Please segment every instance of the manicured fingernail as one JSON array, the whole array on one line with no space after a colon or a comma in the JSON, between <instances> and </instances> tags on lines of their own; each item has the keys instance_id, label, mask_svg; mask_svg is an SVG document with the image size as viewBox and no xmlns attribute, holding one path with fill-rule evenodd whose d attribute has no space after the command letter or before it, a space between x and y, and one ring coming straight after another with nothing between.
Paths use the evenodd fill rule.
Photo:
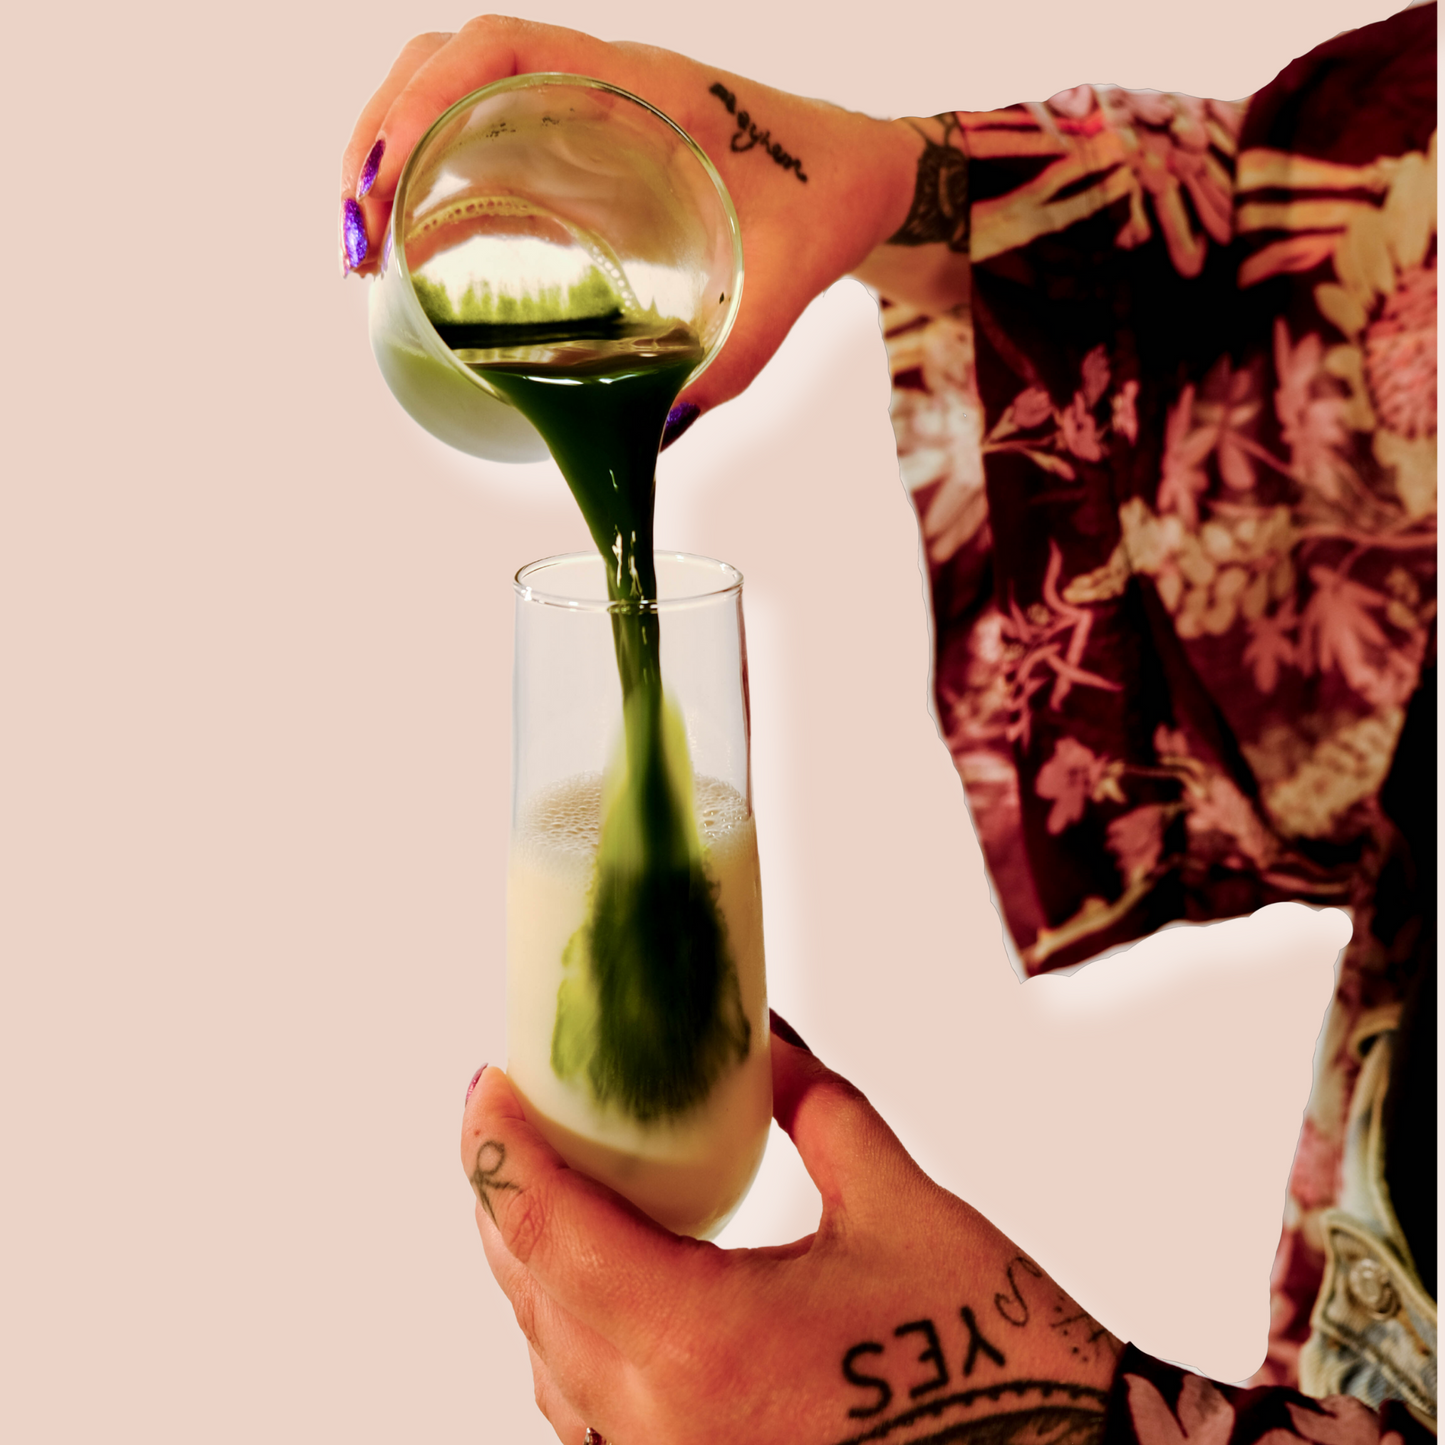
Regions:
<instances>
[{"instance_id":1,"label":"manicured fingernail","mask_svg":"<svg viewBox=\"0 0 1445 1445\"><path fill-rule=\"evenodd\" d=\"M364 219L360 206L355 199L349 197L343 202L342 223L342 243L346 262L353 269L363 264L368 253L368 244Z\"/></svg>"},{"instance_id":2,"label":"manicured fingernail","mask_svg":"<svg viewBox=\"0 0 1445 1445\"><path fill-rule=\"evenodd\" d=\"M488 1066L484 1063L473 1075L467 1088L464 1103L468 1103L480 1079Z\"/></svg>"},{"instance_id":3,"label":"manicured fingernail","mask_svg":"<svg viewBox=\"0 0 1445 1445\"><path fill-rule=\"evenodd\" d=\"M674 406L669 413L665 425L660 449L665 450L681 437L693 424L700 414L700 409L695 403L685 402Z\"/></svg>"},{"instance_id":4,"label":"manicured fingernail","mask_svg":"<svg viewBox=\"0 0 1445 1445\"><path fill-rule=\"evenodd\" d=\"M376 180L380 164L385 152L386 144L384 138L378 138L364 162L357 182L356 193L357 199L364 198L371 190Z\"/></svg>"},{"instance_id":5,"label":"manicured fingernail","mask_svg":"<svg viewBox=\"0 0 1445 1445\"><path fill-rule=\"evenodd\" d=\"M771 1032L789 1044L811 1054L811 1049L793 1027L774 1010L770 1009L770 1020Z\"/></svg>"}]
</instances>

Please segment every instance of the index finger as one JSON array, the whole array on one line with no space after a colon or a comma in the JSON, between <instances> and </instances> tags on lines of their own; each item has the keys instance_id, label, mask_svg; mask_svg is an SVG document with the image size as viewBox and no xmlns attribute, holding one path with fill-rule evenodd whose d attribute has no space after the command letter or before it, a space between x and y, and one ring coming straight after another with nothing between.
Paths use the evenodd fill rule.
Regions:
<instances>
[{"instance_id":1,"label":"index finger","mask_svg":"<svg viewBox=\"0 0 1445 1445\"><path fill-rule=\"evenodd\" d=\"M609 1189L568 1166L526 1119L522 1106L502 1069L486 1069L465 1110L462 1135L462 1160L479 1202L503 1245L551 1299L638 1365L645 1364L723 1258L715 1247L672 1235Z\"/></svg>"},{"instance_id":2,"label":"index finger","mask_svg":"<svg viewBox=\"0 0 1445 1445\"><path fill-rule=\"evenodd\" d=\"M417 35L403 47L382 83L368 100L356 122L342 156L342 192L354 195L364 162L378 139L382 122L398 94L402 92L419 68L453 37L448 31Z\"/></svg>"},{"instance_id":3,"label":"index finger","mask_svg":"<svg viewBox=\"0 0 1445 1445\"><path fill-rule=\"evenodd\" d=\"M533 70L595 75L599 69L618 70L614 47L577 31L489 14L470 21L416 66L405 84L394 93L378 123L377 135L386 140L385 151L371 193L378 203L389 204L407 157L428 128L445 110L471 92L497 80Z\"/></svg>"},{"instance_id":4,"label":"index finger","mask_svg":"<svg viewBox=\"0 0 1445 1445\"><path fill-rule=\"evenodd\" d=\"M403 92L419 68L452 38L447 32L418 35L404 47L381 86L374 93L358 118L342 158L342 210L340 243L344 276L354 270L367 274L376 270L376 256L370 239L383 233L390 210L390 199L382 202L369 196L386 153L385 137L378 134L379 125L399 93Z\"/></svg>"}]
</instances>

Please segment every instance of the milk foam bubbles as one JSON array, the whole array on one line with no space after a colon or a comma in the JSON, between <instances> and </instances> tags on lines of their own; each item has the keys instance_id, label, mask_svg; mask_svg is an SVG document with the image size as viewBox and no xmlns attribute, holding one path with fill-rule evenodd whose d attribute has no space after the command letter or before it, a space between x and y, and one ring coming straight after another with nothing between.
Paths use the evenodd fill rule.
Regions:
<instances>
[{"instance_id":1,"label":"milk foam bubbles","mask_svg":"<svg viewBox=\"0 0 1445 1445\"><path fill-rule=\"evenodd\" d=\"M508 872L507 1070L529 1119L569 1163L610 1186L673 1231L707 1238L719 1231L743 1197L761 1160L771 1114L771 1080L756 832L744 798L723 782L700 777L695 784L695 813L705 852L705 871L718 890L717 898L751 1036L747 1058L724 1072L702 1104L676 1118L644 1124L614 1108L597 1106L583 1080L561 1081L551 1068L551 1045L566 946L585 919L598 837L601 777L589 774L554 786L531 801L513 831Z\"/></svg>"}]
</instances>

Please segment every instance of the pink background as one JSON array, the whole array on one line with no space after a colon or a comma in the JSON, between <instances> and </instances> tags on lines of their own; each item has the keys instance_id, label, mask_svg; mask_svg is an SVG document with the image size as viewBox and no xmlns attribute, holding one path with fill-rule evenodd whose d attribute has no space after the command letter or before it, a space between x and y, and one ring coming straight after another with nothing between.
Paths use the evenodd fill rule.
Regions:
<instances>
[{"instance_id":1,"label":"pink background","mask_svg":"<svg viewBox=\"0 0 1445 1445\"><path fill-rule=\"evenodd\" d=\"M365 285L336 279L337 158L355 112L409 34L465 18L449 6L253 2L243 7L82 2L8 20L5 419L0 546L0 934L5 1222L0 1270L0 1437L21 1442L546 1441L520 1339L484 1265L455 1148L462 1089L478 1062L502 1059L502 880L508 809L511 575L520 563L586 542L552 466L488 467L448 453L411 425L386 393L365 343ZM1247 1375L1263 1356L1267 1269L1342 921L1291 907L1209 930L1176 929L1074 977L1018 986L1007 963L960 789L926 710L927 640L915 527L895 470L877 315L864 291L846 282L816 304L748 396L699 425L662 466L659 539L731 560L747 574L759 818L773 998L818 1051L867 1090L929 1170L985 1210L1119 1334L1226 1379ZM531 14L685 50L757 78L883 114L988 107L1097 79L1236 98L1322 38L1390 12L1390 0L916 4L841 11L765 0L699 5L557 1ZM810 1228L817 1203L787 1142L777 1142L730 1241L779 1240Z\"/></svg>"}]
</instances>

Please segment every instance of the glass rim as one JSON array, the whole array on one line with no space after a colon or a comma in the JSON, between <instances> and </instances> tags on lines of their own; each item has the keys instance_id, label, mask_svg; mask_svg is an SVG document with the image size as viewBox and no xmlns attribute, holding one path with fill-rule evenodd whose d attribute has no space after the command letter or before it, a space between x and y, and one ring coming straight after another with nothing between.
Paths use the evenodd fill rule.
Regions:
<instances>
[{"instance_id":1,"label":"glass rim","mask_svg":"<svg viewBox=\"0 0 1445 1445\"><path fill-rule=\"evenodd\" d=\"M744 580L742 572L731 564L704 555L660 549L654 553L655 559L673 561L712 571L716 577L716 585L677 596L616 601L606 598L576 598L565 593L534 586L528 579L544 569L576 565L604 567L604 558L596 551L569 552L535 560L520 568L514 576L513 587L518 603L534 604L579 613L610 614L660 614L712 604L730 597L739 597Z\"/></svg>"},{"instance_id":2,"label":"glass rim","mask_svg":"<svg viewBox=\"0 0 1445 1445\"><path fill-rule=\"evenodd\" d=\"M437 118L414 145L403 166L393 197L386 247L390 263L398 267L403 282L401 304L423 344L448 367L487 394L495 396L471 368L460 361L440 337L416 296L406 255L405 237L396 238L397 218L405 213L406 196L420 157L435 134L463 110L489 96L513 90L551 85L576 87L607 92L632 103L654 116L679 137L712 182L729 227L735 280L718 336L683 385L690 386L706 371L726 343L739 311L744 279L744 261L740 223L732 197L710 157L685 129L651 103L619 86L594 77L563 72L527 72L496 80L463 96Z\"/></svg>"}]
</instances>

